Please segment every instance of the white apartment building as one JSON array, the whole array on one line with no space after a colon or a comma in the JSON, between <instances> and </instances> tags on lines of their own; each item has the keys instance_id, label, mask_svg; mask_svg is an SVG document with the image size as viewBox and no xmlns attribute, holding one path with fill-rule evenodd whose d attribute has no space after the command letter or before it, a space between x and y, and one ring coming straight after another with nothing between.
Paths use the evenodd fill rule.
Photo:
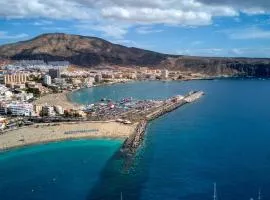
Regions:
<instances>
[{"instance_id":1,"label":"white apartment building","mask_svg":"<svg viewBox=\"0 0 270 200\"><path fill-rule=\"evenodd\" d=\"M55 106L54 107L57 114L62 115L64 114L64 110L62 106L57 105Z\"/></svg>"},{"instance_id":2,"label":"white apartment building","mask_svg":"<svg viewBox=\"0 0 270 200\"><path fill-rule=\"evenodd\" d=\"M12 115L17 116L32 116L33 110L33 105L29 103L12 103L8 105L8 109L11 113Z\"/></svg>"},{"instance_id":3,"label":"white apartment building","mask_svg":"<svg viewBox=\"0 0 270 200\"><path fill-rule=\"evenodd\" d=\"M34 97L33 93L29 93L24 92L14 95L15 96L17 100L22 101L27 101L33 98Z\"/></svg>"},{"instance_id":4,"label":"white apartment building","mask_svg":"<svg viewBox=\"0 0 270 200\"><path fill-rule=\"evenodd\" d=\"M54 107L52 106L45 105L44 107L43 105L42 111L43 115L50 116L48 117L55 116L56 112L55 114Z\"/></svg>"},{"instance_id":5,"label":"white apartment building","mask_svg":"<svg viewBox=\"0 0 270 200\"><path fill-rule=\"evenodd\" d=\"M51 85L52 83L52 81L51 76L47 75L45 75L43 79L43 83L46 85Z\"/></svg>"},{"instance_id":6,"label":"white apartment building","mask_svg":"<svg viewBox=\"0 0 270 200\"><path fill-rule=\"evenodd\" d=\"M167 79L169 75L169 74L168 70L164 69L166 70L162 70L161 74L162 73L161 75L163 79Z\"/></svg>"}]
</instances>

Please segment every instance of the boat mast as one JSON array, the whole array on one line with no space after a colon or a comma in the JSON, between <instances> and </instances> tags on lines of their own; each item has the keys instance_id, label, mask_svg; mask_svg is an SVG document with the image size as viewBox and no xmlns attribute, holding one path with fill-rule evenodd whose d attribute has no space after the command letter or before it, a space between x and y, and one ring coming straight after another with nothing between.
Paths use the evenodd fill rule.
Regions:
<instances>
[{"instance_id":1,"label":"boat mast","mask_svg":"<svg viewBox=\"0 0 270 200\"><path fill-rule=\"evenodd\" d=\"M214 189L213 200L217 200L217 194L216 187L216 183L214 183Z\"/></svg>"},{"instance_id":2,"label":"boat mast","mask_svg":"<svg viewBox=\"0 0 270 200\"><path fill-rule=\"evenodd\" d=\"M121 193L121 200L123 200L122 191Z\"/></svg>"},{"instance_id":3,"label":"boat mast","mask_svg":"<svg viewBox=\"0 0 270 200\"><path fill-rule=\"evenodd\" d=\"M263 199L261 197L261 189L259 189L258 196L258 200L259 200Z\"/></svg>"}]
</instances>

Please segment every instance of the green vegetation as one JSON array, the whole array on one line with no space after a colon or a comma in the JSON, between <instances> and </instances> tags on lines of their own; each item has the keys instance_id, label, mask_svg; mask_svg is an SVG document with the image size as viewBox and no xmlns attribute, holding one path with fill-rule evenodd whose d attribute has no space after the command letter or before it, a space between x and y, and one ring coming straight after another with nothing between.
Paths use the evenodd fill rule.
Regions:
<instances>
[{"instance_id":1,"label":"green vegetation","mask_svg":"<svg viewBox=\"0 0 270 200\"><path fill-rule=\"evenodd\" d=\"M28 93L33 93L34 97L38 98L39 97L41 96L41 93L39 89L37 88L27 88L26 91Z\"/></svg>"},{"instance_id":2,"label":"green vegetation","mask_svg":"<svg viewBox=\"0 0 270 200\"><path fill-rule=\"evenodd\" d=\"M29 80L39 83L43 82L42 81L42 80L41 76L36 76L32 74L29 75Z\"/></svg>"}]
</instances>

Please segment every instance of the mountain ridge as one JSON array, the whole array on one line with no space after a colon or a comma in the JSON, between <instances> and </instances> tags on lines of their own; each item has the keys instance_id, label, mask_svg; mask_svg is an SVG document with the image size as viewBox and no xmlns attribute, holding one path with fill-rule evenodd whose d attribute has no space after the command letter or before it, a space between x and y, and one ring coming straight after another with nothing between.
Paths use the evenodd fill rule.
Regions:
<instances>
[{"instance_id":1,"label":"mountain ridge","mask_svg":"<svg viewBox=\"0 0 270 200\"><path fill-rule=\"evenodd\" d=\"M46 33L28 40L0 46L0 57L13 60L28 59L41 59L47 61L66 60L77 66L93 68L102 65L112 65L128 67L132 67L136 66L154 68L176 70L195 73L202 73L208 75L221 76L219 75L238 76L270 77L270 58L250 58L218 57L210 57L190 56L165 54L133 47L128 47L121 45L112 43L101 38L87 36L66 34L64 33Z\"/></svg>"}]
</instances>

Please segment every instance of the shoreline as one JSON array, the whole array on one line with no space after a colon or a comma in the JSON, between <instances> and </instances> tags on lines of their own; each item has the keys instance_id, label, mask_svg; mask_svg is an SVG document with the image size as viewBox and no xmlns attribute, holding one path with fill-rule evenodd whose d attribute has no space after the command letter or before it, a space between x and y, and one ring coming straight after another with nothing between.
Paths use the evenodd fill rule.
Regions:
<instances>
[{"instance_id":1,"label":"shoreline","mask_svg":"<svg viewBox=\"0 0 270 200\"><path fill-rule=\"evenodd\" d=\"M0 151L25 146L36 144L40 144L59 141L77 139L87 138L91 139L102 138L122 138L126 140L128 138L134 134L136 135L137 126L138 126L140 122L135 123L131 125L120 124L120 123L113 121L90 121L86 122L84 121L82 122L70 122L50 123L36 124L9 131L1 135L0 136ZM78 104L74 103L69 99L67 95L79 89L71 91L66 91L61 93L51 94L44 96L33 103L42 104L60 105L66 109L68 108L72 109L79 106ZM152 117L156 119L156 116Z\"/></svg>"},{"instance_id":2,"label":"shoreline","mask_svg":"<svg viewBox=\"0 0 270 200\"><path fill-rule=\"evenodd\" d=\"M10 131L4 134L0 135L0 151L9 150L15 148L29 146L37 144L43 144L67 140L82 139L100 139L104 138L109 139L125 139L135 132L133 131L136 129L137 123L130 125L126 125L111 121L105 122L87 122L73 123L75 122L67 123L51 123L37 124ZM74 133L68 133L72 131Z\"/></svg>"},{"instance_id":3,"label":"shoreline","mask_svg":"<svg viewBox=\"0 0 270 200\"><path fill-rule=\"evenodd\" d=\"M43 105L47 103L47 104L52 105L60 105L65 109L75 109L85 105L81 104L75 102L70 99L69 95L72 94L72 93L87 88L78 88L80 89L75 89L71 91L64 91L61 93L48 94L44 96L41 97L33 102L35 104L39 104ZM179 80L141 80L122 82L117 82L102 84L93 86L92 88L99 87L107 87L112 85L121 84L131 83L138 82L153 81L168 82L172 82L179 81L179 82L183 81L187 81L206 80L212 80L223 79L219 77L214 77L208 78L210 77L206 77L204 78L195 79ZM224 77L225 79L228 77Z\"/></svg>"},{"instance_id":4,"label":"shoreline","mask_svg":"<svg viewBox=\"0 0 270 200\"><path fill-rule=\"evenodd\" d=\"M65 109L75 109L85 105L81 104L75 102L70 99L69 95L72 94L72 93L87 88L78 88L80 89L75 89L71 91L64 91L61 93L54 93L45 95L41 97L33 102L34 104L43 105L47 104L50 105L59 105L63 107ZM135 81L129 81L127 82L117 82L102 84L93 86L92 88L105 86L109 86L117 84L122 84L134 82Z\"/></svg>"}]
</instances>

